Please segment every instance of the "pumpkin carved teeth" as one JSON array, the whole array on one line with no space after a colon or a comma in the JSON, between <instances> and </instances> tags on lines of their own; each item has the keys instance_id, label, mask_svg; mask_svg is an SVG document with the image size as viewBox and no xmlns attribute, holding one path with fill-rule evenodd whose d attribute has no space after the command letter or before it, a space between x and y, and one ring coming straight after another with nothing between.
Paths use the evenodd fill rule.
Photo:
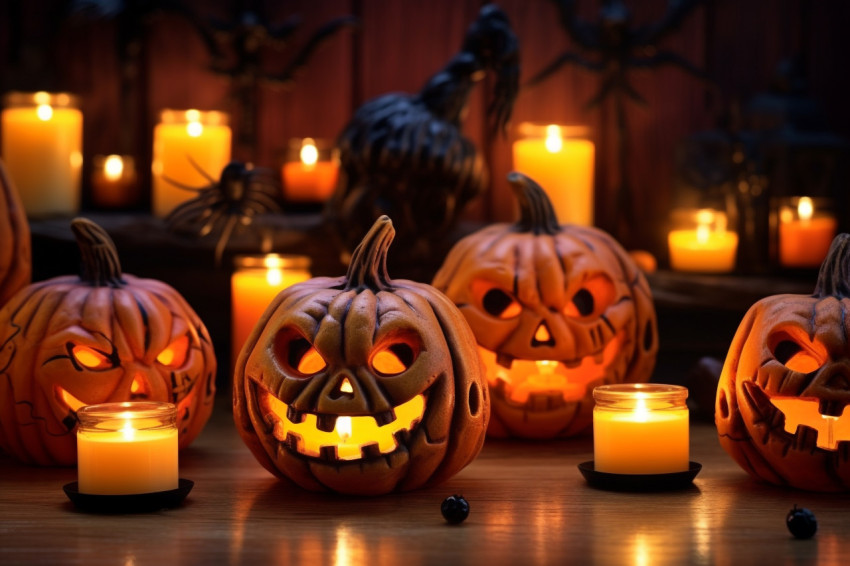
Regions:
<instances>
[{"instance_id":1,"label":"pumpkin carved teeth","mask_svg":"<svg viewBox=\"0 0 850 566\"><path fill-rule=\"evenodd\" d=\"M374 415L362 415L352 416L308 413L295 410L266 391L259 394L261 410L265 412L265 418L273 427L273 435L289 450L310 457L331 461L368 459L390 454L410 440L410 433L423 418L426 403L424 394L420 394L391 410ZM300 420L289 419L290 415L294 416Z\"/></svg>"}]
</instances>

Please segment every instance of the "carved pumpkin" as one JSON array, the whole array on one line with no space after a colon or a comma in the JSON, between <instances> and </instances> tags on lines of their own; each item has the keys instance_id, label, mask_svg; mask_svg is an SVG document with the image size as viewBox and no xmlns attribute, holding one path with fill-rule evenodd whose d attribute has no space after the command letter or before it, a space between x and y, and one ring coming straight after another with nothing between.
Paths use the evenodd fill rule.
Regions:
<instances>
[{"instance_id":1,"label":"carved pumpkin","mask_svg":"<svg viewBox=\"0 0 850 566\"><path fill-rule=\"evenodd\" d=\"M63 276L32 284L15 295L0 311L0 446L23 462L44 465L73 465L76 461L76 411L83 405L147 399L177 404L179 445L187 446L201 430L212 412L216 363L213 347L204 324L181 296L164 282L122 274L114 244L105 231L89 220L77 218L71 224L83 257L81 277Z\"/></svg>"},{"instance_id":2,"label":"carved pumpkin","mask_svg":"<svg viewBox=\"0 0 850 566\"><path fill-rule=\"evenodd\" d=\"M847 325L847 314L850 309L850 234L841 234L834 239L828 255L821 267L814 293L810 295L785 294L765 297L753 305L745 315L733 339L722 370L716 397L715 417L720 443L742 468L755 478L769 483L817 491L850 490L850 373L850 332Z\"/></svg>"},{"instance_id":3,"label":"carved pumpkin","mask_svg":"<svg viewBox=\"0 0 850 566\"><path fill-rule=\"evenodd\" d=\"M464 238L452 248L432 283L454 301L469 322L479 344L491 392L492 414L488 433L495 437L549 438L571 436L586 430L592 423L593 387L605 384L647 381L653 368L658 345L655 311L647 281L630 257L610 235L596 228L571 225L558 226L549 198L535 182L520 173L507 176L520 203L521 215L518 224L494 224Z\"/></svg>"},{"instance_id":4,"label":"carved pumpkin","mask_svg":"<svg viewBox=\"0 0 850 566\"><path fill-rule=\"evenodd\" d=\"M288 478L305 489L369 495L409 490L444 481L472 461L482 448L489 414L489 402L472 332L457 309L445 296L427 284L388 278L385 255L395 233L389 217L379 218L354 253L345 278L314 278L283 290L268 307L242 349L236 365L234 380L234 417L241 436L263 466L276 475Z\"/></svg>"},{"instance_id":5,"label":"carved pumpkin","mask_svg":"<svg viewBox=\"0 0 850 566\"><path fill-rule=\"evenodd\" d=\"M6 303L11 297L16 292L30 283L31 273L31 255L30 232L25 211L11 178L8 174L2 160L0 160L0 306Z\"/></svg>"}]
</instances>

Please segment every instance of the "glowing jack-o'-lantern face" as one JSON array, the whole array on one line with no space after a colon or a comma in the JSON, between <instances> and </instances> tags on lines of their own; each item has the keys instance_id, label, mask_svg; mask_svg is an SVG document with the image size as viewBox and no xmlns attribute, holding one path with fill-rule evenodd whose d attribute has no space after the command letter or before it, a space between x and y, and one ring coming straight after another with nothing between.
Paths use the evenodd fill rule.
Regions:
<instances>
[{"instance_id":1,"label":"glowing jack-o'-lantern face","mask_svg":"<svg viewBox=\"0 0 850 566\"><path fill-rule=\"evenodd\" d=\"M490 408L472 334L459 312L444 296L428 285L386 277L383 258L393 234L389 219L381 217L355 253L348 275L343 278L316 278L292 286L281 292L264 314L240 354L234 379L234 416L243 438L265 468L306 488L357 494L377 494L437 483L456 473L476 456L483 443Z\"/></svg>"},{"instance_id":2,"label":"glowing jack-o'-lantern face","mask_svg":"<svg viewBox=\"0 0 850 566\"><path fill-rule=\"evenodd\" d=\"M845 316L850 308L850 235L842 234L837 237L823 265L814 295L781 295L766 297L750 308L738 329L726 358L718 386L715 416L720 442L731 456L753 477L771 483L818 491L850 490L850 385L850 335Z\"/></svg>"},{"instance_id":3,"label":"glowing jack-o'-lantern face","mask_svg":"<svg viewBox=\"0 0 850 566\"><path fill-rule=\"evenodd\" d=\"M121 273L111 240L97 225L80 218L72 223L84 256L84 277L59 277L30 285L15 296L0 312L0 406L0 445L24 462L46 465L73 465L76 461L76 413L83 405L147 399L177 404L179 445L185 447L199 434L212 412L216 363L213 348L203 324L185 301L170 285Z\"/></svg>"},{"instance_id":4,"label":"glowing jack-o'-lantern face","mask_svg":"<svg viewBox=\"0 0 850 566\"><path fill-rule=\"evenodd\" d=\"M603 384L647 381L653 368L657 346L654 308L648 285L632 260L610 236L595 228L558 225L548 199L537 183L515 172L508 177L521 203L521 220L515 225L496 224L464 238L451 250L435 278L434 285L445 292L463 312L478 341L492 395L492 412L489 434L499 437L508 436L547 438L576 435L592 425L592 388Z\"/></svg>"}]
</instances>

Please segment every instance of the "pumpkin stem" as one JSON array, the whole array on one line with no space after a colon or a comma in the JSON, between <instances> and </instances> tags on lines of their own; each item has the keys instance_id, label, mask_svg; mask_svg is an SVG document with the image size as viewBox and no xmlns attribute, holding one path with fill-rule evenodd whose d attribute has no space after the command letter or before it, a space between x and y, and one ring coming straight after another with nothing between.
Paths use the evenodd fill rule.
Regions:
<instances>
[{"instance_id":1,"label":"pumpkin stem","mask_svg":"<svg viewBox=\"0 0 850 566\"><path fill-rule=\"evenodd\" d=\"M850 234L842 233L834 238L826 258L821 265L816 286L812 296L822 298L832 296L841 299L850 297Z\"/></svg>"},{"instance_id":2,"label":"pumpkin stem","mask_svg":"<svg viewBox=\"0 0 850 566\"><path fill-rule=\"evenodd\" d=\"M107 286L117 287L123 284L121 268L116 248L112 240L106 231L94 222L85 218L78 217L71 220L71 229L74 234L82 256L81 273L80 278L94 286Z\"/></svg>"},{"instance_id":3,"label":"pumpkin stem","mask_svg":"<svg viewBox=\"0 0 850 566\"><path fill-rule=\"evenodd\" d=\"M353 253L346 277L346 289L360 289L369 288L375 290L386 290L392 288L391 280L388 274L386 264L387 252L395 234L391 219L385 215L381 215L375 222Z\"/></svg>"},{"instance_id":4,"label":"pumpkin stem","mask_svg":"<svg viewBox=\"0 0 850 566\"><path fill-rule=\"evenodd\" d=\"M560 233L561 229L550 200L542 188L534 180L523 174L515 171L508 174L507 178L518 200L520 207L520 218L516 225L520 232L532 232L536 235L545 234L554 235Z\"/></svg>"}]
</instances>

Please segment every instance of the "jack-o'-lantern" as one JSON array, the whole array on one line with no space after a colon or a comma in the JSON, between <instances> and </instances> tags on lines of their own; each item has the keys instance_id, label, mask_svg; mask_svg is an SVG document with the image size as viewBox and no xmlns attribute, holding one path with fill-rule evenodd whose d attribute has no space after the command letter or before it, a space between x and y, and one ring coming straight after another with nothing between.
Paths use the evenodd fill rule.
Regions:
<instances>
[{"instance_id":1,"label":"jack-o'-lantern","mask_svg":"<svg viewBox=\"0 0 850 566\"><path fill-rule=\"evenodd\" d=\"M177 291L163 282L122 273L114 244L106 232L88 219L76 218L71 225L82 254L82 276L60 276L24 287L0 311L0 446L22 462L44 465L73 465L76 461L77 410L84 405L121 401L144 400L171 402L177 405L179 445L185 447L197 436L210 416L213 404L216 363L213 347L204 324Z\"/></svg>"},{"instance_id":2,"label":"jack-o'-lantern","mask_svg":"<svg viewBox=\"0 0 850 566\"><path fill-rule=\"evenodd\" d=\"M31 273L31 254L29 225L27 221L26 214L11 178L8 174L2 161L0 161L0 307L7 302L13 294L30 283Z\"/></svg>"},{"instance_id":3,"label":"jack-o'-lantern","mask_svg":"<svg viewBox=\"0 0 850 566\"><path fill-rule=\"evenodd\" d=\"M380 217L354 252L346 277L319 277L288 287L273 300L253 330L237 360L234 378L234 417L241 436L262 465L277 476L288 478L308 490L370 495L409 490L442 482L470 463L483 446L489 412L489 401L473 335L461 314L444 295L425 283L390 279L386 269L386 253L395 232L389 217Z\"/></svg>"},{"instance_id":4,"label":"jack-o'-lantern","mask_svg":"<svg viewBox=\"0 0 850 566\"><path fill-rule=\"evenodd\" d=\"M558 224L550 201L539 185L524 175L515 172L507 176L520 204L521 216L517 224L493 224L461 239L450 251L432 282L460 308L470 325L480 347L491 392L491 419L488 433L495 437L551 438L571 436L587 430L592 425L593 387L605 384L648 381L658 348L655 310L648 284L631 258L609 234L592 227Z\"/></svg>"},{"instance_id":5,"label":"jack-o'-lantern","mask_svg":"<svg viewBox=\"0 0 850 566\"><path fill-rule=\"evenodd\" d=\"M747 311L733 339L722 370L716 397L715 420L721 444L742 468L755 478L768 483L816 491L840 491L850 489L850 368L850 332L847 321L850 310L850 234L841 234L834 239L828 255L821 267L814 293L810 295L781 294L762 298Z\"/></svg>"}]
</instances>

